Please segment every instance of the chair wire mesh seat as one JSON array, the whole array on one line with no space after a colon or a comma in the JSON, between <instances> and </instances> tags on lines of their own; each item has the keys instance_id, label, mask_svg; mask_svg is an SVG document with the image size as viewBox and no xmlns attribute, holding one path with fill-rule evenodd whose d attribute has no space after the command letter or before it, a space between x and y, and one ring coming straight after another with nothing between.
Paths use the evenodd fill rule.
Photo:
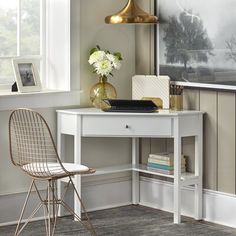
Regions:
<instances>
[{"instance_id":1,"label":"chair wire mesh seat","mask_svg":"<svg viewBox=\"0 0 236 236\"><path fill-rule=\"evenodd\" d=\"M50 236L54 235L58 216L59 206L63 206L67 211L73 215L75 219L82 223L82 225L93 235L97 235L92 225L83 203L75 186L72 179L74 175L90 174L96 171L85 166L69 163L62 163L60 159L48 125L44 118L38 113L29 109L17 109L11 113L9 120L9 136L10 154L12 163L23 171L32 178L32 181L29 188L15 232L15 236L20 235L22 231L29 222L39 210L39 209L43 207L45 216L46 235ZM87 220L82 220L64 200L67 191L70 184L71 184L81 205L83 211ZM40 201L32 213L23 225L21 226L22 219L33 187L34 187ZM69 180L63 193L59 199L57 188L57 180L68 176ZM47 190L45 196L40 192L36 184L37 179L47 181Z\"/></svg>"}]
</instances>

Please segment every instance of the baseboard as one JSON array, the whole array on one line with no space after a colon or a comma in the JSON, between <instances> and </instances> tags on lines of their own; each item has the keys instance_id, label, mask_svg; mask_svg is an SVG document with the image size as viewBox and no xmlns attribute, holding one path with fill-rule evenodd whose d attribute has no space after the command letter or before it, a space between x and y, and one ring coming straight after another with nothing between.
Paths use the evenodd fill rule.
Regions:
<instances>
[{"instance_id":1,"label":"baseboard","mask_svg":"<svg viewBox=\"0 0 236 236\"><path fill-rule=\"evenodd\" d=\"M131 181L128 177L127 179L120 179L120 181L114 180L114 182L107 180L86 184L82 186L82 198L88 211L94 211L127 205L131 205ZM209 190L204 190L203 203L203 214L204 220L215 223L236 228L236 195L223 193ZM143 177L140 178L140 204L146 206L171 212L173 208L173 184L169 182ZM26 194L27 193L16 193L18 194L0 195L0 226L12 224L17 222ZM194 189L190 187L182 189L182 215L193 217L194 215ZM29 203L29 208L26 213L30 213L38 201L36 194L33 193ZM42 211L33 219L36 220L42 219ZM69 202L73 202L72 194L70 194L68 200Z\"/></svg>"},{"instance_id":2,"label":"baseboard","mask_svg":"<svg viewBox=\"0 0 236 236\"><path fill-rule=\"evenodd\" d=\"M87 210L90 211L94 211L104 209L117 207L131 204L131 182L130 178L125 177L127 178L115 179L112 183L111 180L95 181L92 183L85 183L82 187L82 198ZM25 192L21 193L17 193L4 195L0 195L0 226L16 224L20 214L26 196ZM37 194L33 192L29 200L29 204L24 215L29 216L39 201ZM69 204L73 206L73 195L71 191L66 199ZM38 220L43 219L43 211L40 211L34 218L33 220Z\"/></svg>"},{"instance_id":3,"label":"baseboard","mask_svg":"<svg viewBox=\"0 0 236 236\"><path fill-rule=\"evenodd\" d=\"M203 220L231 227L236 228L236 195L230 194L214 191L208 190L204 190L203 195ZM143 177L141 177L140 188L140 204L146 206L170 212L173 212L173 184L169 182ZM190 187L183 188L181 193L182 195L181 201L182 206L182 210L181 214L190 217L194 217L194 188Z\"/></svg>"},{"instance_id":4,"label":"baseboard","mask_svg":"<svg viewBox=\"0 0 236 236\"><path fill-rule=\"evenodd\" d=\"M0 226L1 226L18 223L17 222L21 212L21 209L23 205L25 200L26 194L25 192L21 193L18 193L3 195L0 196L0 213L1 211L0 218ZM27 207L24 215L29 216L31 213L35 208L39 202L38 195L34 192L32 192L29 199L28 203L28 207ZM43 214L43 209L42 209L35 215L34 219L41 219L41 218ZM43 195L43 191L39 191L42 193Z\"/></svg>"}]
</instances>

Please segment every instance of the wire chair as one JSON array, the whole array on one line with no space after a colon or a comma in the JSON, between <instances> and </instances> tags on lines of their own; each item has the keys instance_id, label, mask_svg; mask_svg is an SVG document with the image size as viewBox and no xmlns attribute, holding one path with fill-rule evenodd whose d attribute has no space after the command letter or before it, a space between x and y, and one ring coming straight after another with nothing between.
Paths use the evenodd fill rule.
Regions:
<instances>
[{"instance_id":1,"label":"wire chair","mask_svg":"<svg viewBox=\"0 0 236 236\"><path fill-rule=\"evenodd\" d=\"M62 163L60 159L48 125L44 118L38 113L29 109L17 109L11 113L9 120L9 134L10 154L12 163L23 171L33 179L29 188L15 232L15 236L18 236L33 217L39 210L42 206L44 208L45 218L46 235L50 236L54 235L58 214L59 206L62 206L73 215L75 219L82 223L92 235L97 235L92 225L86 210L77 190L72 180L72 176L82 174L90 174L96 171L85 166L69 163ZM87 221L82 220L64 200L67 191L70 184L71 184L85 214ZM20 225L33 187L34 187L39 198L40 202L26 221L20 228ZM68 177L69 179L64 192L60 199L57 193L57 179ZM43 180L47 181L47 192L44 198L36 186L36 180Z\"/></svg>"}]
</instances>

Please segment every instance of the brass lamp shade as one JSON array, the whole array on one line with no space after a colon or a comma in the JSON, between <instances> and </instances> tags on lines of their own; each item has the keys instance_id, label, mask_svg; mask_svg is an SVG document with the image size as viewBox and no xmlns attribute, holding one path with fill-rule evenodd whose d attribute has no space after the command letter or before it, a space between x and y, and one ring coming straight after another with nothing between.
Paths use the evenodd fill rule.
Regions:
<instances>
[{"instance_id":1,"label":"brass lamp shade","mask_svg":"<svg viewBox=\"0 0 236 236\"><path fill-rule=\"evenodd\" d=\"M142 10L135 1L136 0L128 0L128 2L124 8L122 10L115 14L110 16L108 16L105 18L105 22L108 24L118 24L137 23L157 23L158 19L157 17L149 14Z\"/></svg>"}]
</instances>

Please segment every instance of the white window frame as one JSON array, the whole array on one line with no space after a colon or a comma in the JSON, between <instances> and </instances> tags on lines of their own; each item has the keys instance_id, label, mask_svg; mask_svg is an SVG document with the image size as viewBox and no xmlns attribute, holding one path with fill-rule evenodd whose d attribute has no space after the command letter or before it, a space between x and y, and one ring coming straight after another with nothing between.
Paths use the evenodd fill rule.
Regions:
<instances>
[{"instance_id":1,"label":"white window frame","mask_svg":"<svg viewBox=\"0 0 236 236\"><path fill-rule=\"evenodd\" d=\"M45 33L41 33L44 38L46 43L42 47L42 60L44 64L43 67L44 68L41 76L44 88L41 92L27 93L11 93L9 90L7 91L0 90L0 110L9 110L21 107L31 107L29 108L46 107L72 106L80 104L80 92L79 69L79 49L80 43L79 38L80 17L79 14L73 15L73 21L71 27L71 10L76 7L76 12L80 12L80 1L76 0L42 0L45 4L46 9L45 16L42 16L42 20L45 21L46 28ZM71 66L71 57L72 59L72 63L76 63L76 69L74 69L75 66ZM70 28L73 27L72 38ZM71 45L73 49L71 56ZM71 75L71 67L73 67ZM70 5L72 1L73 6Z\"/></svg>"},{"instance_id":2,"label":"white window frame","mask_svg":"<svg viewBox=\"0 0 236 236\"><path fill-rule=\"evenodd\" d=\"M70 0L46 0L46 60L45 58L46 66L46 87L49 89L63 90L70 91L70 80L64 78L70 78L70 21Z\"/></svg>"},{"instance_id":3,"label":"white window frame","mask_svg":"<svg viewBox=\"0 0 236 236\"><path fill-rule=\"evenodd\" d=\"M17 31L16 40L17 42L16 55L8 56L0 56L0 59L6 60L9 59L16 59L21 57L26 58L36 59L40 61L41 70L40 71L40 78L45 78L45 42L46 44L45 37L46 33L45 24L45 5L45 0L39 0L40 2L40 14L41 12L40 21L40 54L38 55L22 55L21 52L21 4L22 0L17 0ZM0 94L2 90L9 90L11 87L12 83L6 84L4 85L0 83ZM43 85L46 82L42 80Z\"/></svg>"}]
</instances>

